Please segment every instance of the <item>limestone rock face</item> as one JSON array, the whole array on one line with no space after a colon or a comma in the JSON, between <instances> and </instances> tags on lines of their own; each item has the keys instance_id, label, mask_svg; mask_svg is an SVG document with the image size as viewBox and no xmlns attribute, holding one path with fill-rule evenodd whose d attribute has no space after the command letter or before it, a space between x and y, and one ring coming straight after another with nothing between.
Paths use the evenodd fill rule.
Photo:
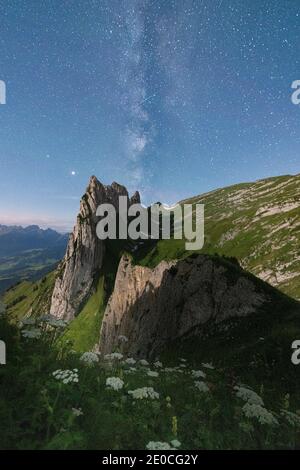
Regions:
<instances>
[{"instance_id":1,"label":"limestone rock face","mask_svg":"<svg viewBox=\"0 0 300 470\"><path fill-rule=\"evenodd\" d=\"M241 268L205 255L199 255L182 260L169 262L163 261L154 269L133 265L128 256L124 255L120 262L117 274L113 293L107 305L101 329L99 349L104 355L120 348L124 354L136 357L152 357L162 349L166 343L194 332L199 327L210 320L220 322L231 317L240 317L249 315L254 312L268 300L268 295L254 283L248 275ZM120 343L120 336L126 336L129 341Z\"/></svg>"},{"instance_id":2,"label":"limestone rock face","mask_svg":"<svg viewBox=\"0 0 300 470\"><path fill-rule=\"evenodd\" d=\"M100 183L96 177L92 176L85 193L80 202L80 208L76 223L70 236L65 256L58 269L58 275L52 295L50 313L59 318L70 320L74 318L89 295L96 275L101 269L105 252L105 242L97 238L96 231L96 226L99 219L96 216L96 210L99 205L103 203L110 203L118 208L118 196L126 196L128 199L128 204L132 204L125 187L114 182L110 186L106 186ZM136 192L133 197L135 202L139 202L139 194Z\"/></svg>"}]
</instances>

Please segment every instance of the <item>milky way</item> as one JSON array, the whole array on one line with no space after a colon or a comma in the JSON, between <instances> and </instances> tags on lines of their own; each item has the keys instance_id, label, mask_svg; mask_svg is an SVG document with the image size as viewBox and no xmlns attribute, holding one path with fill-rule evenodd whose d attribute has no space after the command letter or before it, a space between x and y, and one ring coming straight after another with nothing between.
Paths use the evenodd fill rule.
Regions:
<instances>
[{"instance_id":1,"label":"milky way","mask_svg":"<svg viewBox=\"0 0 300 470\"><path fill-rule=\"evenodd\" d=\"M40 222L44 225L69 226L77 213L79 199L92 173L106 184L115 180L124 184L131 190L140 189L146 203L159 200L168 203L218 187L273 175L299 172L300 107L291 103L292 81L300 79L300 2L280 0L171 0L159 1L143 0L63 1L39 2L21 1L0 2L0 79L6 82L7 103L0 106L0 182L1 186L0 221L21 220Z\"/></svg>"}]
</instances>

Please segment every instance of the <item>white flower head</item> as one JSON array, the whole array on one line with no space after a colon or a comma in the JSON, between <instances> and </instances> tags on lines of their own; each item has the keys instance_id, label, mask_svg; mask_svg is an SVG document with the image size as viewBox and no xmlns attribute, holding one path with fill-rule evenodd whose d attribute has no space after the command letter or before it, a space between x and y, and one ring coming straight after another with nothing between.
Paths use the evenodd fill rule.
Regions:
<instances>
[{"instance_id":1,"label":"white flower head","mask_svg":"<svg viewBox=\"0 0 300 470\"><path fill-rule=\"evenodd\" d=\"M149 362L147 360L143 359L142 358L139 362L141 366L145 366L145 367L149 366Z\"/></svg>"},{"instance_id":2,"label":"white flower head","mask_svg":"<svg viewBox=\"0 0 300 470\"><path fill-rule=\"evenodd\" d=\"M147 375L150 377L158 377L159 375L159 373L158 372L149 370L148 372L147 370Z\"/></svg>"},{"instance_id":3,"label":"white flower head","mask_svg":"<svg viewBox=\"0 0 300 470\"><path fill-rule=\"evenodd\" d=\"M165 372L169 373L176 372L179 370L175 367L165 367L164 369L164 373Z\"/></svg>"},{"instance_id":4,"label":"white flower head","mask_svg":"<svg viewBox=\"0 0 300 470\"><path fill-rule=\"evenodd\" d=\"M214 368L214 366L210 363L202 363L202 365L204 368L213 370Z\"/></svg>"},{"instance_id":5,"label":"white flower head","mask_svg":"<svg viewBox=\"0 0 300 470\"><path fill-rule=\"evenodd\" d=\"M162 368L163 366L163 364L159 361L155 361L153 365L157 368Z\"/></svg>"},{"instance_id":6,"label":"white flower head","mask_svg":"<svg viewBox=\"0 0 300 470\"><path fill-rule=\"evenodd\" d=\"M173 450L175 449L171 447L169 443L165 442L157 441L150 441L146 446L147 449L150 450Z\"/></svg>"},{"instance_id":7,"label":"white flower head","mask_svg":"<svg viewBox=\"0 0 300 470\"><path fill-rule=\"evenodd\" d=\"M72 408L72 412L74 415L74 416L78 417L82 415L83 415L82 409L80 408Z\"/></svg>"},{"instance_id":8,"label":"white flower head","mask_svg":"<svg viewBox=\"0 0 300 470\"><path fill-rule=\"evenodd\" d=\"M73 383L77 383L79 382L79 378L77 370L73 369L74 370L65 369L67 370L58 369L52 373L52 376L57 380L66 385L66 384Z\"/></svg>"},{"instance_id":9,"label":"white flower head","mask_svg":"<svg viewBox=\"0 0 300 470\"><path fill-rule=\"evenodd\" d=\"M114 353L107 354L104 356L104 360L111 361L117 360L121 360L123 358L123 354L116 352L112 352Z\"/></svg>"},{"instance_id":10,"label":"white flower head","mask_svg":"<svg viewBox=\"0 0 300 470\"><path fill-rule=\"evenodd\" d=\"M137 399L146 399L148 398L153 400L155 399L159 399L159 394L151 387L141 387L143 388L138 388L134 390L128 391L128 394L132 396L132 398Z\"/></svg>"},{"instance_id":11,"label":"white flower head","mask_svg":"<svg viewBox=\"0 0 300 470\"><path fill-rule=\"evenodd\" d=\"M117 377L110 377L106 379L106 386L111 389L117 391L122 389L124 385L124 381Z\"/></svg>"},{"instance_id":12,"label":"white flower head","mask_svg":"<svg viewBox=\"0 0 300 470\"><path fill-rule=\"evenodd\" d=\"M86 352L80 357L80 361L81 361L89 365L91 365L97 362L99 362L99 358L97 354L93 352Z\"/></svg>"},{"instance_id":13,"label":"white flower head","mask_svg":"<svg viewBox=\"0 0 300 470\"><path fill-rule=\"evenodd\" d=\"M124 362L129 365L132 365L136 364L136 360L132 358L127 358Z\"/></svg>"},{"instance_id":14,"label":"white flower head","mask_svg":"<svg viewBox=\"0 0 300 470\"><path fill-rule=\"evenodd\" d=\"M173 446L171 447L177 448L181 446L181 442L179 440L175 439L173 440L169 443Z\"/></svg>"},{"instance_id":15,"label":"white flower head","mask_svg":"<svg viewBox=\"0 0 300 470\"><path fill-rule=\"evenodd\" d=\"M191 373L192 377L195 378L204 378L204 379L206 378L206 374L203 371L199 370L192 370Z\"/></svg>"},{"instance_id":16,"label":"white flower head","mask_svg":"<svg viewBox=\"0 0 300 470\"><path fill-rule=\"evenodd\" d=\"M300 416L295 413L291 412L287 410L282 409L281 412L281 414L291 426L295 427L300 428Z\"/></svg>"},{"instance_id":17,"label":"white flower head","mask_svg":"<svg viewBox=\"0 0 300 470\"><path fill-rule=\"evenodd\" d=\"M242 410L246 417L251 418L256 418L259 422L260 424L267 425L279 425L278 421L271 412L267 410L267 409L260 405L247 402L242 408Z\"/></svg>"},{"instance_id":18,"label":"white flower head","mask_svg":"<svg viewBox=\"0 0 300 470\"><path fill-rule=\"evenodd\" d=\"M244 386L238 386L238 385L233 388L236 392L236 396L246 402L257 405L264 406L264 403L261 397L255 392L249 388Z\"/></svg>"},{"instance_id":19,"label":"white flower head","mask_svg":"<svg viewBox=\"0 0 300 470\"><path fill-rule=\"evenodd\" d=\"M205 382L201 381L195 381L194 383L196 388L201 392L207 393L209 391L209 387L208 386Z\"/></svg>"}]
</instances>

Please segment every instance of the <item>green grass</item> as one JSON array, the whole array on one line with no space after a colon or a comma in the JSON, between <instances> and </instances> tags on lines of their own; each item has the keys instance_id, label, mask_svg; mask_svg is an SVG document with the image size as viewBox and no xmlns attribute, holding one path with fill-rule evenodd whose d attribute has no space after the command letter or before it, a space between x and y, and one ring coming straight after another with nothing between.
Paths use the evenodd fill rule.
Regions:
<instances>
[{"instance_id":1,"label":"green grass","mask_svg":"<svg viewBox=\"0 0 300 470\"><path fill-rule=\"evenodd\" d=\"M11 321L13 322L17 322L25 316L34 316L49 313L51 298L56 276L56 271L52 271L40 280L36 282L24 281L9 289L3 296L3 301L6 306L7 312Z\"/></svg>"},{"instance_id":2,"label":"green grass","mask_svg":"<svg viewBox=\"0 0 300 470\"><path fill-rule=\"evenodd\" d=\"M91 296L79 314L70 324L60 340L65 344L70 341L71 348L78 352L82 351L82 352L90 350L99 342L99 335L103 316L105 308L104 276L101 276L99 280L95 291Z\"/></svg>"}]
</instances>

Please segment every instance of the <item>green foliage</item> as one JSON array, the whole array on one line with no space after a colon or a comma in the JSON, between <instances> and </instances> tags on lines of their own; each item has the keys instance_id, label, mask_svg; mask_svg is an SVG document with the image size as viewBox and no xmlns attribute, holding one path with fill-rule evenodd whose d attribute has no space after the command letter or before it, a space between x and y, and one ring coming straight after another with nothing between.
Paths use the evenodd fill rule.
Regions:
<instances>
[{"instance_id":1,"label":"green foliage","mask_svg":"<svg viewBox=\"0 0 300 470\"><path fill-rule=\"evenodd\" d=\"M235 362L225 365L226 352L229 348L218 342L210 349L206 340L202 339L203 349L198 357L191 357L191 361L184 361L173 354L170 360L172 367L166 368L167 363L144 365L137 363L132 366L123 361L103 361L87 364L80 360L80 355L67 353L65 348L53 347L57 334L56 330L43 329L41 339L27 339L22 337L19 331L2 318L0 322L0 336L6 341L8 356L7 366L0 366L0 449L145 449L150 441L170 442L175 439L181 443L180 449L295 449L299 444L300 415L292 414L293 419L299 420L298 425L292 425L282 411L295 413L299 407L299 382L285 382L284 390L279 383L288 377L283 370L266 361L265 349L261 349L262 342L257 342L256 352L260 358L253 373L256 382L251 385L250 395L255 391L263 402L263 409L272 419L270 423L260 424L260 408L253 417L248 417L244 408L248 402L237 396L236 384L244 383L249 371L245 370L251 358L242 356L239 364ZM78 382L64 383L53 376L53 372L58 369L77 370ZM151 387L160 395L156 398L135 399L129 392L141 387ZM123 380L124 386L118 391L108 387L106 381L109 376ZM200 378L194 377L192 370L199 370L206 375ZM206 392L197 388L196 381L206 385ZM233 344L231 348L232 355L241 353ZM214 368L205 363L215 357ZM158 374L153 377L148 375L150 369ZM237 334L232 326L232 335ZM189 351L181 348L180 353ZM223 362L216 358L223 357ZM255 342L253 337L249 343ZM273 370L270 376L270 366Z\"/></svg>"},{"instance_id":2,"label":"green foliage","mask_svg":"<svg viewBox=\"0 0 300 470\"><path fill-rule=\"evenodd\" d=\"M92 349L95 344L99 342L99 336L103 314L105 307L105 303L104 276L101 276L99 280L95 291L89 298L79 315L72 321L62 337L61 341L66 344L68 343L70 347L77 351L86 351Z\"/></svg>"}]
</instances>

